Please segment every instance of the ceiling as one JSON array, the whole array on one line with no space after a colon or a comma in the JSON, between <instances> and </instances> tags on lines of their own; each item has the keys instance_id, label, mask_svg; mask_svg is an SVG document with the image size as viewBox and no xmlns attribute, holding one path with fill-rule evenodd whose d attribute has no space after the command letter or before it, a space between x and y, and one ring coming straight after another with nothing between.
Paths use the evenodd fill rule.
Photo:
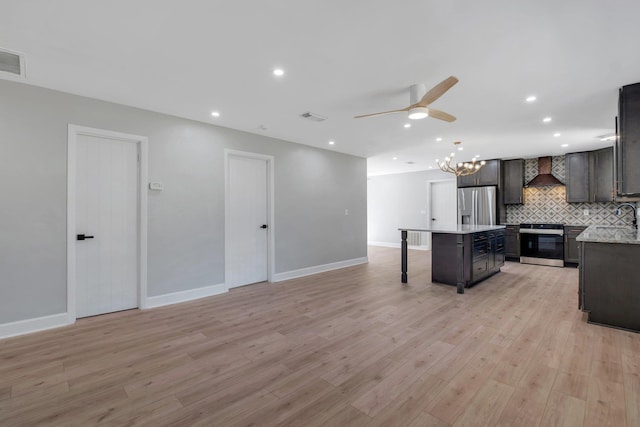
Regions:
<instances>
[{"instance_id":1,"label":"ceiling","mask_svg":"<svg viewBox=\"0 0 640 427\"><path fill-rule=\"evenodd\" d=\"M464 150L456 158L516 158L588 150L610 145L596 137L614 132L618 87L640 81L640 56L638 52L640 4L637 0L540 0L524 1L336 0L310 2L297 0L243 1L188 0L174 1L3 0L0 18L0 47L25 54L26 83L151 110L367 158L370 175L427 169L452 150L453 141L462 141ZM352 116L408 106L410 85L423 82L428 89L452 74L461 81L431 105L458 117L453 124L429 118L412 122L402 113L359 119ZM329 118L323 122L313 122L299 116L309 111ZM279 78L272 73L278 66L286 73ZM538 98L533 104L524 101L532 94Z\"/></svg>"}]
</instances>

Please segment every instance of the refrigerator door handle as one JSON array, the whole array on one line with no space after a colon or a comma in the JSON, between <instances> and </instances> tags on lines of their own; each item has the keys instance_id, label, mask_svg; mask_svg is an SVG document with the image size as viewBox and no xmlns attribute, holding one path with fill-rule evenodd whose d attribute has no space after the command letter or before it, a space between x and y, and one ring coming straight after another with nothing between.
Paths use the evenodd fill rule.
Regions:
<instances>
[{"instance_id":1,"label":"refrigerator door handle","mask_svg":"<svg viewBox=\"0 0 640 427\"><path fill-rule=\"evenodd\" d=\"M477 225L478 217L478 193L476 189L472 190L472 208L471 219L470 223L473 225Z\"/></svg>"}]
</instances>

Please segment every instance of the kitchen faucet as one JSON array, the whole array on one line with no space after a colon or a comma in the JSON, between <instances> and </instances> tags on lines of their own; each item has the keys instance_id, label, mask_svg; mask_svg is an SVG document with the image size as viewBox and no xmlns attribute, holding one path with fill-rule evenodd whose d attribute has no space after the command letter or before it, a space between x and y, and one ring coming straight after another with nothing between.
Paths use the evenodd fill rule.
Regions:
<instances>
[{"instance_id":1,"label":"kitchen faucet","mask_svg":"<svg viewBox=\"0 0 640 427\"><path fill-rule=\"evenodd\" d=\"M622 204L618 206L615 212L616 215L620 215L621 211L621 207L628 206L633 209L633 227L637 229L637 210L636 206L630 203L622 203Z\"/></svg>"}]
</instances>

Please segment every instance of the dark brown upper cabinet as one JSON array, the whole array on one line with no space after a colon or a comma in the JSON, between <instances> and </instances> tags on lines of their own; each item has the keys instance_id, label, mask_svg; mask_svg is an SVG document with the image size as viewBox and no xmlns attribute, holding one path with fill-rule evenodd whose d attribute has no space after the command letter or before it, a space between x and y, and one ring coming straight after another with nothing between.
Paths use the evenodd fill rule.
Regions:
<instances>
[{"instance_id":1,"label":"dark brown upper cabinet","mask_svg":"<svg viewBox=\"0 0 640 427\"><path fill-rule=\"evenodd\" d=\"M595 186L594 197L594 202L604 202L613 201L615 196L614 179L614 154L613 147L597 150L593 152L595 173L593 180Z\"/></svg>"},{"instance_id":2,"label":"dark brown upper cabinet","mask_svg":"<svg viewBox=\"0 0 640 427\"><path fill-rule=\"evenodd\" d=\"M617 183L616 187L618 196L635 197L640 197L640 83L624 86L619 90L619 104L617 130L618 136L616 143L616 177Z\"/></svg>"},{"instance_id":3,"label":"dark brown upper cabinet","mask_svg":"<svg viewBox=\"0 0 640 427\"><path fill-rule=\"evenodd\" d=\"M523 197L524 173L524 160L522 159L505 160L502 165L502 173L504 182L503 185L503 204L521 204L524 202Z\"/></svg>"},{"instance_id":4,"label":"dark brown upper cabinet","mask_svg":"<svg viewBox=\"0 0 640 427\"><path fill-rule=\"evenodd\" d=\"M566 174L566 201L571 203L576 202L605 202L612 201L614 197L613 166L613 147L589 152L569 153L565 156Z\"/></svg>"},{"instance_id":5,"label":"dark brown upper cabinet","mask_svg":"<svg viewBox=\"0 0 640 427\"><path fill-rule=\"evenodd\" d=\"M591 202L590 169L593 168L589 152L581 152L577 153L570 153L566 154L565 158L566 178L565 176L566 196L566 202Z\"/></svg>"},{"instance_id":6,"label":"dark brown upper cabinet","mask_svg":"<svg viewBox=\"0 0 640 427\"><path fill-rule=\"evenodd\" d=\"M485 165L481 167L479 171L471 175L457 177L457 187L459 188L477 186L496 186L500 185L500 160L488 160Z\"/></svg>"}]
</instances>

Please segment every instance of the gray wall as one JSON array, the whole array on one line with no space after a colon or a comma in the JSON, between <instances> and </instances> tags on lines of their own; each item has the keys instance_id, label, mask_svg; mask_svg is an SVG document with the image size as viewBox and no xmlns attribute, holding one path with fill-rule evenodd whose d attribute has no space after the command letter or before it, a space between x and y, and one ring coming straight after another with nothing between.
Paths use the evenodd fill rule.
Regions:
<instances>
[{"instance_id":1,"label":"gray wall","mask_svg":"<svg viewBox=\"0 0 640 427\"><path fill-rule=\"evenodd\" d=\"M400 244L400 235L398 227L421 228L430 226L430 212L428 188L428 182L446 179L450 180L454 178L451 174L436 170L376 176L369 177L367 182L368 190L368 242L395 244Z\"/></svg>"},{"instance_id":2,"label":"gray wall","mask_svg":"<svg viewBox=\"0 0 640 427\"><path fill-rule=\"evenodd\" d=\"M66 198L67 124L72 124L140 135L149 136L149 181L163 181L165 188L162 192L150 192L148 210L148 295L153 296L224 283L224 148L267 154L275 157L275 272L278 273L366 256L366 159L360 158L138 109L7 81L0 80L0 260L0 324L66 312Z\"/></svg>"}]
</instances>

